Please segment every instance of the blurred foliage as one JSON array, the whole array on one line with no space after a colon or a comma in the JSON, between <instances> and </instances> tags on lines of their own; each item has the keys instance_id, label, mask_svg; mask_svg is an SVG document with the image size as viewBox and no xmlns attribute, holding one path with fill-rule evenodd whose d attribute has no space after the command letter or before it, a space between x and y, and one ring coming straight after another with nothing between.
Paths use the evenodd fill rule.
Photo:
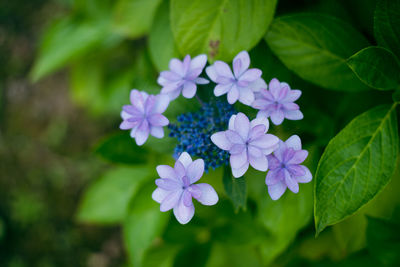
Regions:
<instances>
[{"instance_id":1,"label":"blurred foliage","mask_svg":"<svg viewBox=\"0 0 400 267\"><path fill-rule=\"evenodd\" d=\"M324 149L336 134L325 153L337 151L340 144L332 145L345 134L351 136L356 132L344 126L369 114L377 124L384 115L371 109L381 104L392 105L391 89L398 88L399 46L400 0L278 0L198 0L194 1L178 0L37 0L29 2L18 0L0 3L0 128L0 266L301 266L395 266L399 264L400 241L397 208L400 204L400 171L396 162L398 139L395 105L391 111L390 122L382 131L368 130L381 139L369 143L365 138L354 145L355 154L369 146L377 152L381 141L385 145L385 174L371 177L379 185L372 191L362 183L357 190L370 193L364 198L358 193L350 200L346 198L349 186L328 209L338 211L334 220L327 220L323 226L330 225L316 238L313 219L314 204L332 196L321 191L312 192L314 185L318 188L320 178L315 176L313 183L300 185L300 194L287 193L278 201L270 200L264 183L265 173L250 170L245 178L233 180L221 170L210 171L201 180L217 189L220 200L216 206L206 207L195 204L196 214L190 224L182 226L169 213L160 213L158 204L151 199L157 164L173 164L172 152L176 141L168 136L161 140L152 138L142 147L138 148L127 133L114 133L119 124L121 106L129 102L129 90L135 88L155 94L161 89L156 82L159 71L167 70L170 58L206 53L211 63L216 59L230 61L240 50L248 50L254 67L260 68L266 81L276 77L303 91L298 103L305 116L303 121L287 121L280 127L272 125L269 131L284 140L294 133L302 137L303 145L310 152L306 164L314 175ZM179 97L169 107L165 114L173 122L178 114L199 109L199 104ZM197 90L201 99L209 99L213 88L209 84ZM235 104L236 109L255 117L255 110ZM330 158L328 169L332 169L343 157ZM374 163L363 161L357 170L363 172ZM333 182L342 181L342 176L336 173ZM28 86L26 75L37 84ZM33 48L37 48L36 60L32 60ZM347 209L336 209L341 202ZM354 125L361 131L365 125Z\"/></svg>"}]
</instances>

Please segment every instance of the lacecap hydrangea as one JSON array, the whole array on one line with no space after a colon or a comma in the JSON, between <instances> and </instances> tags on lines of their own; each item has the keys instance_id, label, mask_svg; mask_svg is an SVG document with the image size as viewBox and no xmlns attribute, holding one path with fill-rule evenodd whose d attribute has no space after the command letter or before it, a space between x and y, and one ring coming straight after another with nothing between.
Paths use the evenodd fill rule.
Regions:
<instances>
[{"instance_id":1,"label":"lacecap hydrangea","mask_svg":"<svg viewBox=\"0 0 400 267\"><path fill-rule=\"evenodd\" d=\"M132 90L130 96L130 105L123 106L121 116L123 120L120 126L121 130L130 130L130 134L139 146L144 144L150 135L156 138L176 138L177 145L170 155L176 159L174 166L160 165L156 167L159 177L155 180L156 188L152 195L153 199L159 203L161 212L172 210L179 223L187 224L195 214L193 199L204 205L215 205L218 201L218 194L211 185L204 183L197 183L205 172L227 166L231 167L232 177L241 178L250 167L265 173L265 182L271 199L278 200L288 188L294 193L299 193L299 183L309 183L312 178L311 172L303 163L309 153L302 148L300 137L295 134L285 141L268 132L270 126L269 119L275 125L280 125L285 120L301 120L304 116L295 102L301 95L301 90L291 89L289 85L274 78L267 84L262 77L262 71L256 68L250 68L250 57L246 51L242 51L232 61L232 70L226 62L218 61L207 67L207 55L199 55L193 58L187 54L183 60L171 59L168 70L161 72L157 81L162 87L158 95L150 95L143 91ZM162 114L181 95L189 101L195 97L202 107L197 111L184 113L175 118L168 118ZM210 99L200 99L196 90L209 90L210 79L215 84ZM258 110L256 118L251 118L241 111L241 104ZM164 137L164 126L169 129L168 137ZM219 96L227 95L226 101ZM207 75L209 80L205 78L204 71ZM233 106L237 101L241 103Z\"/></svg>"}]
</instances>

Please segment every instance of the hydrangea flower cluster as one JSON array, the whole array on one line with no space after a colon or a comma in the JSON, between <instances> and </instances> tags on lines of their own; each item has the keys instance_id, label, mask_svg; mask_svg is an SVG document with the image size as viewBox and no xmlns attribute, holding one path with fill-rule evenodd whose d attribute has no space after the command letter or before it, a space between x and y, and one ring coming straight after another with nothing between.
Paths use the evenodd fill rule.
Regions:
<instances>
[{"instance_id":1,"label":"hydrangea flower cluster","mask_svg":"<svg viewBox=\"0 0 400 267\"><path fill-rule=\"evenodd\" d=\"M172 155L177 159L173 167L162 165L156 167L159 177L155 182L157 187L151 197L159 203L161 212L172 210L177 220L182 224L188 223L194 215L193 198L203 205L215 205L218 201L218 196L211 184L197 183L207 170L230 165L233 177L240 178L245 174L250 166L258 171L267 172L265 180L271 199L278 200L288 188L295 193L299 192L299 183L311 182L312 176L308 168L301 164L308 156L307 151L302 149L300 137L294 135L284 142L274 135L268 133L270 120L275 125L279 125L285 120L301 120L303 116L298 105L294 103L301 95L301 90L292 90L289 85L274 78L267 84L263 79L261 70L250 67L250 57L246 51L242 51L232 61L233 72L226 62L216 61L205 69L209 79L216 84L213 91L216 98L227 93L227 102L213 98L207 103L203 103L196 94L198 85L208 84L210 81L201 76L207 63L207 55L200 55L192 58L188 55L181 61L177 59L171 59L168 71L161 72L157 81L162 87L159 95L149 95L142 91L132 90L130 96L131 105L123 106L121 114L123 121L119 127L124 130L129 130L138 145L143 145L150 135L160 139L164 137L163 127L168 125L169 137L176 138L178 143ZM190 99L196 96L202 106L197 112L184 113L178 116L176 122L172 123L162 114L171 102L182 93L183 97ZM232 105L238 102L258 110L257 117L251 120L246 114L236 111ZM197 158L194 162L190 156Z\"/></svg>"}]
</instances>

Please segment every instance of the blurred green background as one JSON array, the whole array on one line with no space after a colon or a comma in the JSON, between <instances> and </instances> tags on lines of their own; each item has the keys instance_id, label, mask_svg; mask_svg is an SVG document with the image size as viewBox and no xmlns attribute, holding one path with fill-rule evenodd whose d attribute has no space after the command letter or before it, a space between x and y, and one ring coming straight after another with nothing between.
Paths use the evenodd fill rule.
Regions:
<instances>
[{"instance_id":1,"label":"blurred green background","mask_svg":"<svg viewBox=\"0 0 400 267\"><path fill-rule=\"evenodd\" d=\"M210 172L203 179L215 186L222 199L215 207L196 206L195 218L186 226L181 226L168 214L160 213L150 197L153 188L156 164L171 164L174 140L167 138L163 141L152 139L142 148L137 148L127 135L118 130L120 108L127 103L130 89L137 88L156 94L160 88L156 83L158 72L165 69L170 57L182 57L175 46L169 23L169 1L153 0L132 1L126 0L13 0L0 3L0 266L20 267L29 266L200 266L356 266L395 266L399 259L399 225L375 218L392 218L400 201L400 176L397 172L391 183L379 196L351 217L327 229L316 238L312 217L313 203L313 184L301 185L299 195L287 193L279 202L272 202L267 195L263 174L252 172L247 176L247 208L236 212L223 191L221 171ZM357 115L380 103L391 103L391 94L382 92L354 93L326 90L302 79L286 68L271 51L263 40L250 51L253 65L262 69L265 81L275 77L304 91L299 104L306 117L302 122L285 122L282 128L273 128L272 132L285 139L294 133L299 134L310 154L307 164L314 174L320 155L330 139ZM317 12L335 16L351 24L373 44L373 14L376 1L314 0L280 0L277 5L275 16L296 12ZM180 98L166 111L169 118L198 107Z\"/></svg>"}]
</instances>

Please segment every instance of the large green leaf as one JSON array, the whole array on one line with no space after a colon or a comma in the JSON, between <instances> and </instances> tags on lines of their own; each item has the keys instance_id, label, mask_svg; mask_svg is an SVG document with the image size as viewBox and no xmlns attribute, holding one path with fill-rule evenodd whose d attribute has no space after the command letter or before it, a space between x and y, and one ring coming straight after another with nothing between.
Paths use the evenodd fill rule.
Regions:
<instances>
[{"instance_id":1,"label":"large green leaf","mask_svg":"<svg viewBox=\"0 0 400 267\"><path fill-rule=\"evenodd\" d=\"M189 54L193 56L203 53L208 55L210 60L218 59L229 61L241 50L249 50L256 45L265 33L273 17L277 0L196 0L192 1L182 0L171 0L171 24L176 43L179 49L182 54Z\"/></svg>"},{"instance_id":2,"label":"large green leaf","mask_svg":"<svg viewBox=\"0 0 400 267\"><path fill-rule=\"evenodd\" d=\"M119 0L116 5L114 11L114 29L124 35L131 38L137 38L147 34L150 28L156 11L158 6L162 0Z\"/></svg>"},{"instance_id":3,"label":"large green leaf","mask_svg":"<svg viewBox=\"0 0 400 267\"><path fill-rule=\"evenodd\" d=\"M170 25L170 20L169 1L164 1L159 7L155 17L158 19L155 19L151 28L149 36L149 49L152 60L155 65L159 71L166 70L168 66L170 59L179 57L179 53L174 40Z\"/></svg>"},{"instance_id":4,"label":"large green leaf","mask_svg":"<svg viewBox=\"0 0 400 267\"><path fill-rule=\"evenodd\" d=\"M245 177L237 178L233 178L231 170L228 166L224 168L223 181L225 191L227 195L231 200L234 206L236 212L241 208L246 209L247 193L247 189L246 184Z\"/></svg>"},{"instance_id":5,"label":"large green leaf","mask_svg":"<svg viewBox=\"0 0 400 267\"><path fill-rule=\"evenodd\" d=\"M137 146L133 138L131 138L128 131L121 132L108 137L100 142L95 149L95 153L105 159L111 162L117 163L130 164L136 164L145 163L147 160L147 151L142 147Z\"/></svg>"},{"instance_id":6,"label":"large green leaf","mask_svg":"<svg viewBox=\"0 0 400 267\"><path fill-rule=\"evenodd\" d=\"M271 49L280 60L291 70L304 79L322 87L329 89L348 91L355 91L368 89L353 73L346 63L346 59L369 44L365 38L348 24L328 15L316 14L296 14L278 18L273 21L266 35L265 39Z\"/></svg>"},{"instance_id":7,"label":"large green leaf","mask_svg":"<svg viewBox=\"0 0 400 267\"><path fill-rule=\"evenodd\" d=\"M159 204L152 199L151 196L156 187L153 180L140 188L139 192L131 201L129 206L127 215L124 222L123 228L123 232L125 247L130 259L130 263L134 266L141 266L142 264L144 254L151 246L156 237L160 235L168 220L170 212L165 213L161 212Z\"/></svg>"},{"instance_id":8,"label":"large green leaf","mask_svg":"<svg viewBox=\"0 0 400 267\"><path fill-rule=\"evenodd\" d=\"M338 222L352 214L378 194L390 180L395 169L399 141L397 128L396 103L392 106L384 105L370 110L357 117L351 122L335 137L331 140L320 160L316 174L315 197L315 207L314 211L316 230L317 234L327 226Z\"/></svg>"},{"instance_id":9,"label":"large green leaf","mask_svg":"<svg viewBox=\"0 0 400 267\"><path fill-rule=\"evenodd\" d=\"M381 90L390 90L400 87L400 65L394 54L385 48L377 47L368 47L358 52L347 60L347 63L357 76L362 81L369 86Z\"/></svg>"},{"instance_id":10,"label":"large green leaf","mask_svg":"<svg viewBox=\"0 0 400 267\"><path fill-rule=\"evenodd\" d=\"M61 67L87 52L103 41L107 36L111 36L108 30L108 22L106 19L102 20L88 21L82 21L72 18L66 18L53 23L43 36L38 56L31 72L31 78L36 81Z\"/></svg>"},{"instance_id":11,"label":"large green leaf","mask_svg":"<svg viewBox=\"0 0 400 267\"><path fill-rule=\"evenodd\" d=\"M113 224L122 222L126 214L129 201L138 189L143 180L149 177L151 173L150 169L145 167L128 168L126 167L118 167L120 168L113 169L104 174L104 176L92 183L82 197L77 214L77 219L79 222L105 224Z\"/></svg>"},{"instance_id":12,"label":"large green leaf","mask_svg":"<svg viewBox=\"0 0 400 267\"><path fill-rule=\"evenodd\" d=\"M375 37L379 45L388 48L400 58L400 18L399 14L400 6L400 0L379 0L376 7L374 18L374 31Z\"/></svg>"}]
</instances>

